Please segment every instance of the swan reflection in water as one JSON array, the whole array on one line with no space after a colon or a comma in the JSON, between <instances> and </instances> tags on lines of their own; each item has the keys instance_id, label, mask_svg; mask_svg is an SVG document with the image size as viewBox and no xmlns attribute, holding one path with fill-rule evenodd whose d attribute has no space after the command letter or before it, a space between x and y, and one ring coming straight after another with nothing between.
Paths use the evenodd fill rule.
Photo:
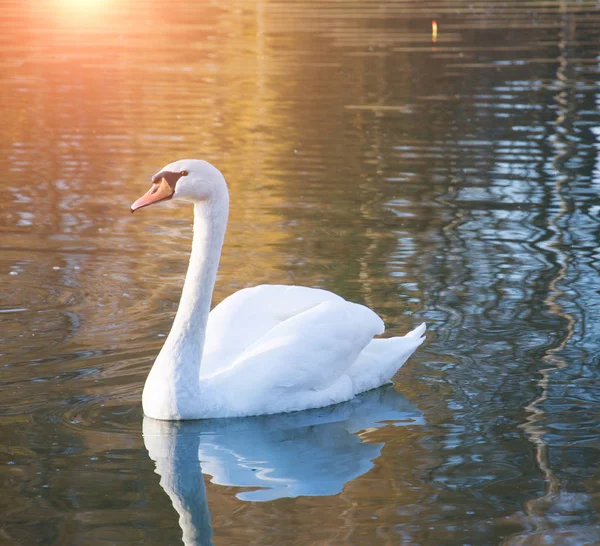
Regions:
<instances>
[{"instance_id":1,"label":"swan reflection in water","mask_svg":"<svg viewBox=\"0 0 600 546\"><path fill-rule=\"evenodd\" d=\"M369 444L362 441L365 435L357 433L389 425L397 426L424 424L423 414L391 385L362 394L349 402L328 407L292 413L235 419L215 419L195 421L158 421L145 416L143 424L144 441L150 457L156 464L156 471L161 477L160 484L169 496L179 516L185 545L210 546L212 534L203 473L211 476L211 482L219 485L254 488L236 495L243 501L269 501L285 497L334 495L342 491L345 484L367 472L381 452L383 444Z\"/></svg>"}]
</instances>

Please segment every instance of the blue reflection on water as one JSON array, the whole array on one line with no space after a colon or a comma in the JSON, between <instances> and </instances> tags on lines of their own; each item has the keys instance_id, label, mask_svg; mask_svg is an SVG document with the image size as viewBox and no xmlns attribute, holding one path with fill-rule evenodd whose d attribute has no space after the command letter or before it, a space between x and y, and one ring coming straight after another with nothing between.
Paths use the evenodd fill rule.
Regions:
<instances>
[{"instance_id":1,"label":"blue reflection on water","mask_svg":"<svg viewBox=\"0 0 600 546\"><path fill-rule=\"evenodd\" d=\"M157 472L164 477L162 469L168 468L170 473L189 474L192 467L195 474L205 473L212 476L211 482L219 485L258 488L237 494L238 498L249 501L269 501L285 497L334 495L341 492L346 483L364 474L373 467L373 461L380 455L383 444L364 443L361 432L388 425L398 426L424 424L423 413L390 386L366 393L346 403L324 408L300 412L239 419L223 419L188 422L158 421L145 417L143 425L144 441L151 457L157 464Z\"/></svg>"}]
</instances>

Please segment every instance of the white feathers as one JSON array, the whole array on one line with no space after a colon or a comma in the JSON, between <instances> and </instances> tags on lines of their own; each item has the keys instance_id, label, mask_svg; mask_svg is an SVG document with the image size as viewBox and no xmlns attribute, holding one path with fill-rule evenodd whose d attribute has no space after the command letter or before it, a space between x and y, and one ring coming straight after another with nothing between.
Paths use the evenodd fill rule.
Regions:
<instances>
[{"instance_id":1,"label":"white feathers","mask_svg":"<svg viewBox=\"0 0 600 546\"><path fill-rule=\"evenodd\" d=\"M209 316L206 348L202 362L201 382L220 384L227 391L226 416L256 415L307 409L345 401L357 394L386 383L423 341L424 324L406 337L374 340L372 336L383 333L384 325L380 318L366 307L348 302L332 293L318 289L270 285L243 290L224 300Z\"/></svg>"},{"instance_id":2,"label":"white feathers","mask_svg":"<svg viewBox=\"0 0 600 546\"><path fill-rule=\"evenodd\" d=\"M180 178L185 184L179 191L176 186L174 197L194 202L195 215L194 238L190 262L178 311L171 331L147 379L143 395L144 413L150 417L169 420L245 416L294 411L320 407L348 400L358 393L375 388L387 382L424 340L424 324L403 337L387 339L372 339L384 331L383 321L371 310L323 290L294 286L264 285L242 290L225 299L208 314L228 216L228 191L222 175L211 165L195 160L182 160L164 168L188 173Z\"/></svg>"}]
</instances>

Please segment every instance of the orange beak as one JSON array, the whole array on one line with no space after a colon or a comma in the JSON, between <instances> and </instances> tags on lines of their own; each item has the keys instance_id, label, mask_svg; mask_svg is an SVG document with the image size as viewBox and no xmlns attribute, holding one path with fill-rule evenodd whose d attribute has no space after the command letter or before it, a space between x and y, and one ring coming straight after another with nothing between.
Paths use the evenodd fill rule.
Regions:
<instances>
[{"instance_id":1,"label":"orange beak","mask_svg":"<svg viewBox=\"0 0 600 546\"><path fill-rule=\"evenodd\" d=\"M161 201L171 199L174 193L174 189L170 186L164 178L159 181L154 183L148 192L134 202L131 206L131 212L135 212L136 210Z\"/></svg>"}]
</instances>

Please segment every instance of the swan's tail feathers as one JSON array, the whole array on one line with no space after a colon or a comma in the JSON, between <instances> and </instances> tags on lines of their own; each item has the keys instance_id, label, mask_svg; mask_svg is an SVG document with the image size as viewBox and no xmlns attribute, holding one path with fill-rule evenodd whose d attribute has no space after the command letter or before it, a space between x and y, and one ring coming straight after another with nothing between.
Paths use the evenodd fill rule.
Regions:
<instances>
[{"instance_id":1,"label":"swan's tail feathers","mask_svg":"<svg viewBox=\"0 0 600 546\"><path fill-rule=\"evenodd\" d=\"M353 382L355 394L376 388L390 381L393 376L404 364L413 353L425 340L426 323L424 323L404 336L384 339L373 339L359 355L348 372Z\"/></svg>"},{"instance_id":2,"label":"swan's tail feathers","mask_svg":"<svg viewBox=\"0 0 600 546\"><path fill-rule=\"evenodd\" d=\"M403 337L408 338L420 338L422 343L423 340L424 342L425 337L426 327L426 323L423 323Z\"/></svg>"}]
</instances>

